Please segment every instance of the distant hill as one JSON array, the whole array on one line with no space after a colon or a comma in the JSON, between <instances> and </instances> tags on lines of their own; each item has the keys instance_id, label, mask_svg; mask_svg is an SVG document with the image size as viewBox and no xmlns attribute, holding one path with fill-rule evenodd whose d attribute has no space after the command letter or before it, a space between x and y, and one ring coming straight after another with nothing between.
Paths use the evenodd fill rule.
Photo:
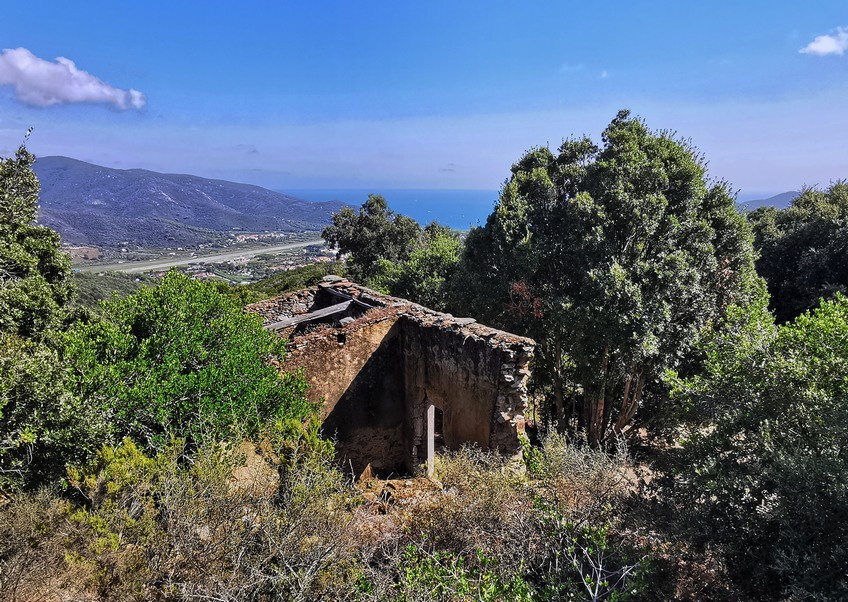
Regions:
<instances>
[{"instance_id":1,"label":"distant hill","mask_svg":"<svg viewBox=\"0 0 848 602\"><path fill-rule=\"evenodd\" d=\"M186 246L208 241L224 232L239 230L255 232L317 230L330 223L332 214L344 205L340 202L310 202L256 186L188 175L166 174L138 169L122 170L108 168L65 157L51 156L38 159L34 167L41 183L39 222L57 230L66 243L116 246L125 241L149 247Z\"/></svg>"},{"instance_id":2,"label":"distant hill","mask_svg":"<svg viewBox=\"0 0 848 602\"><path fill-rule=\"evenodd\" d=\"M801 192L795 191L788 191L765 199L755 200L739 203L739 207L744 210L751 211L757 208L765 206L772 206L779 209L783 209L789 206L792 200L799 196Z\"/></svg>"}]
</instances>

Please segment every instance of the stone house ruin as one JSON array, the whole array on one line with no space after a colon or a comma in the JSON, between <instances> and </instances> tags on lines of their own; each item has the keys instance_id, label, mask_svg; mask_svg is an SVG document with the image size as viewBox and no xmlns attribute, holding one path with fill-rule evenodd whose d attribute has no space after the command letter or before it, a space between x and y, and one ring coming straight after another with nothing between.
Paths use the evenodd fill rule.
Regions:
<instances>
[{"instance_id":1,"label":"stone house ruin","mask_svg":"<svg viewBox=\"0 0 848 602\"><path fill-rule=\"evenodd\" d=\"M425 462L430 470L436 451L441 447L454 450L467 443L509 454L518 453L525 425L526 387L535 341L477 324L473 319L437 312L403 299L387 296L335 276L327 276L319 285L250 305L245 310L261 315L267 328L290 340L283 368L287 370L303 369L310 386L309 398L323 405L323 433L336 439L339 457L357 476L370 467L374 474L413 473Z\"/></svg>"}]
</instances>

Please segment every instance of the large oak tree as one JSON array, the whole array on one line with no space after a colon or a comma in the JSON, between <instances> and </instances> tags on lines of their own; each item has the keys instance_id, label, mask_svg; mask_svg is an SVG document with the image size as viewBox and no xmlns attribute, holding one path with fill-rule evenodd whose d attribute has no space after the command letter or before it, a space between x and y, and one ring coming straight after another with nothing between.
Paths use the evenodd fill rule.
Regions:
<instances>
[{"instance_id":1,"label":"large oak tree","mask_svg":"<svg viewBox=\"0 0 848 602\"><path fill-rule=\"evenodd\" d=\"M366 282L378 273L380 260L395 262L407 260L421 235L421 228L413 219L401 214L397 214L390 210L385 199L379 195L370 195L357 212L346 206L333 215L333 224L323 229L322 236L331 247L337 248L340 255L349 253L348 264L351 278L361 282Z\"/></svg>"},{"instance_id":2,"label":"large oak tree","mask_svg":"<svg viewBox=\"0 0 848 602\"><path fill-rule=\"evenodd\" d=\"M470 231L455 284L453 308L536 338L538 343L536 377L550 390L561 426L572 416L586 429L591 442L599 443L608 433L621 431L632 421L647 383L667 369L679 365L701 330L720 319L723 307L741 300L754 276L751 234L725 183L709 181L704 160L690 144L667 132L652 132L643 121L622 110L604 131L601 146L586 137L564 141L556 155L546 148L531 149L515 165L485 226Z\"/></svg>"}]
</instances>

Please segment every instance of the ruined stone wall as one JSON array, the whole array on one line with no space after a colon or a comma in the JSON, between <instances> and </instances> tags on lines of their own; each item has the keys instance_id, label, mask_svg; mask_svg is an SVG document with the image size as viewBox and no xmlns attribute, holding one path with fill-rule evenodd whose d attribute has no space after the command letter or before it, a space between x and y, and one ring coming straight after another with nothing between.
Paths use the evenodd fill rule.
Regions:
<instances>
[{"instance_id":1,"label":"ruined stone wall","mask_svg":"<svg viewBox=\"0 0 848 602\"><path fill-rule=\"evenodd\" d=\"M378 306L339 326L321 326L305 334L280 333L291 337L284 370L303 369L310 386L310 399L323 403L324 433L336 438L340 459L358 476L369 463L375 473L416 469L426 457L426 411L430 402L442 411L444 443L450 449L457 449L466 442L512 454L520 451L519 435L523 433L527 382L534 341L484 326L468 318L457 318L338 279L295 294L249 306L247 310L262 314L267 325L290 316L284 312L303 313L329 304L327 288Z\"/></svg>"},{"instance_id":2,"label":"ruined stone wall","mask_svg":"<svg viewBox=\"0 0 848 602\"><path fill-rule=\"evenodd\" d=\"M429 401L442 411L444 443L447 448L455 450L465 443L476 443L482 448L513 454L520 450L519 435L524 433L524 411L526 404L526 388L533 348L532 341L477 324L470 320L424 310L410 312L403 317L406 395L407 403L407 427L412 448L410 462L420 462L423 456L425 413Z\"/></svg>"},{"instance_id":3,"label":"ruined stone wall","mask_svg":"<svg viewBox=\"0 0 848 602\"><path fill-rule=\"evenodd\" d=\"M368 317L338 328L326 327L291 340L284 366L286 370L302 369L310 386L308 396L311 401L322 404L322 433L336 440L339 459L358 476L369 463L377 473L397 472L405 469L404 446L404 396L401 342L401 330L396 312L378 309L370 312Z\"/></svg>"},{"instance_id":4,"label":"ruined stone wall","mask_svg":"<svg viewBox=\"0 0 848 602\"><path fill-rule=\"evenodd\" d=\"M314 307L317 290L316 286L305 289L258 302L247 306L244 311L260 315L266 325L277 322L286 318L308 312Z\"/></svg>"}]
</instances>

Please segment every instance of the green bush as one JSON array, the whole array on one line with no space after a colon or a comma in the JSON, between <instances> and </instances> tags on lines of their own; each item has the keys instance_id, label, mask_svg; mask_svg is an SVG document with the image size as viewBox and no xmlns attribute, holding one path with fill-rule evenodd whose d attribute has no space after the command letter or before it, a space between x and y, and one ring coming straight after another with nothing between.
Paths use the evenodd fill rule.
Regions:
<instances>
[{"instance_id":1,"label":"green bush","mask_svg":"<svg viewBox=\"0 0 848 602\"><path fill-rule=\"evenodd\" d=\"M109 433L109 426L100 408L64 389L64 369L56 353L45 344L24 339L14 335L0 335L0 489L25 487L29 488L54 482L64 477L66 463L82 462L100 447Z\"/></svg>"},{"instance_id":2,"label":"green bush","mask_svg":"<svg viewBox=\"0 0 848 602\"><path fill-rule=\"evenodd\" d=\"M734 582L753 599L844 600L848 595L844 572L848 559L848 464L845 442L848 437L848 298L837 296L775 331L762 306L740 311L738 337L714 341L708 351L707 374L691 382L685 394L696 404L708 404L717 422L694 433L684 447L684 455L673 475L674 487L661 492L671 499L674 494L702 543L721 546Z\"/></svg>"},{"instance_id":3,"label":"green bush","mask_svg":"<svg viewBox=\"0 0 848 602\"><path fill-rule=\"evenodd\" d=\"M466 563L464 557L445 551L428 551L425 547L409 544L398 559L399 580L386 597L390 600L399 602L459 601L500 602L528 602L532 600L529 588L520 576L516 575L506 581L494 568L495 561L479 550L474 555L474 564Z\"/></svg>"},{"instance_id":4,"label":"green bush","mask_svg":"<svg viewBox=\"0 0 848 602\"><path fill-rule=\"evenodd\" d=\"M305 420L314 410L305 397L306 382L298 375L280 375L272 361L284 353L284 341L263 330L259 318L243 313L238 305L209 285L171 271L158 287L144 288L129 297L105 302L101 319L75 324L62 339L62 354L69 367L69 386L82 399L95 400L108 413L117 439L127 436L150 448L160 448L173 434L188 439L190 443L254 435L277 421L289 419Z\"/></svg>"}]
</instances>

